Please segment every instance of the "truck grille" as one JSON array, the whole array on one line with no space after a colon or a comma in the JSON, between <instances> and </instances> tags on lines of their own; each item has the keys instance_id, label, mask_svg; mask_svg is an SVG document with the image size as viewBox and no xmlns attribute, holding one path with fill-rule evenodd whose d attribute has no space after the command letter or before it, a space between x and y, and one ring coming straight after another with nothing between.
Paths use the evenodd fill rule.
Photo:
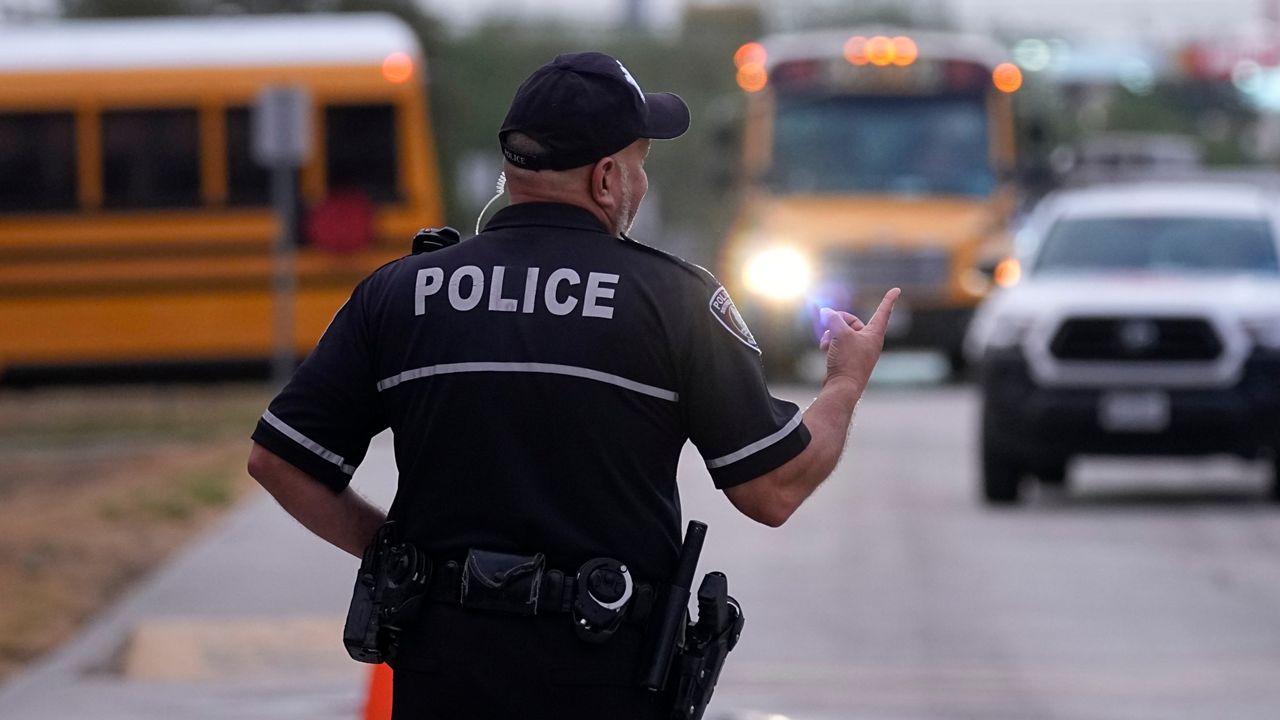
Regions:
<instances>
[{"instance_id":1,"label":"truck grille","mask_svg":"<svg viewBox=\"0 0 1280 720\"><path fill-rule=\"evenodd\" d=\"M834 282L847 283L858 289L900 287L905 291L912 289L938 291L945 289L949 281L951 261L949 253L944 249L918 249L873 248L854 250L832 250L825 254L821 271L824 280Z\"/></svg>"},{"instance_id":2,"label":"truck grille","mask_svg":"<svg viewBox=\"0 0 1280 720\"><path fill-rule=\"evenodd\" d=\"M1065 320L1059 328L1050 344L1051 353L1060 360L1109 361L1210 361L1219 357L1223 350L1222 342L1212 326L1205 320L1197 318L1161 317L1084 317Z\"/></svg>"}]
</instances>

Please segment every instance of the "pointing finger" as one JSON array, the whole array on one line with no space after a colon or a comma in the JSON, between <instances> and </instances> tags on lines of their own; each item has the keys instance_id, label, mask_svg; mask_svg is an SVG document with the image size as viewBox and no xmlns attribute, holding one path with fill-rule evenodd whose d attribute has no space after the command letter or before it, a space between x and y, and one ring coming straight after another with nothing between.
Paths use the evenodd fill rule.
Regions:
<instances>
[{"instance_id":1,"label":"pointing finger","mask_svg":"<svg viewBox=\"0 0 1280 720\"><path fill-rule=\"evenodd\" d=\"M888 291L879 305L873 316L867 324L866 328L880 335L884 335L895 303L901 293L900 288L894 288Z\"/></svg>"}]
</instances>

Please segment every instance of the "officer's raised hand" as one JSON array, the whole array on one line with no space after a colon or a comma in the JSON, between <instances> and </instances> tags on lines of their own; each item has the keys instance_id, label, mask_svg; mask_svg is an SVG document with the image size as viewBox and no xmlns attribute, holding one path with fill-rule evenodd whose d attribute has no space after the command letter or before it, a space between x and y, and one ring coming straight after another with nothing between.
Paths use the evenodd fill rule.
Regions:
<instances>
[{"instance_id":1,"label":"officer's raised hand","mask_svg":"<svg viewBox=\"0 0 1280 720\"><path fill-rule=\"evenodd\" d=\"M896 288L887 293L869 322L865 324L849 313L824 309L821 317L826 328L819 346L827 352L827 372L821 392L804 412L803 421L811 436L810 442L801 453L774 470L745 483L725 489L726 495L741 512L766 525L777 526L785 522L833 471L843 451L856 405L880 356L889 319L900 290Z\"/></svg>"},{"instance_id":2,"label":"officer's raised hand","mask_svg":"<svg viewBox=\"0 0 1280 720\"><path fill-rule=\"evenodd\" d=\"M884 337L892 311L900 292L897 287L887 292L870 321L864 325L860 319L850 313L823 308L820 314L825 329L819 347L827 352L826 365L826 382L847 379L852 381L859 395L866 384L883 348Z\"/></svg>"}]
</instances>

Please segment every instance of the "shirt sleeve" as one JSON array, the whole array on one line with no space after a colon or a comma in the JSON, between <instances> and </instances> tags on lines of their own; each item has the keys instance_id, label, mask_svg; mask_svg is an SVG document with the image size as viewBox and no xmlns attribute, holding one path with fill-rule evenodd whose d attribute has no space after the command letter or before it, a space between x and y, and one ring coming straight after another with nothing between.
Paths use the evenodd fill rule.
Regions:
<instances>
[{"instance_id":1,"label":"shirt sleeve","mask_svg":"<svg viewBox=\"0 0 1280 720\"><path fill-rule=\"evenodd\" d=\"M254 441L336 492L345 488L365 455L372 437L387 427L376 389L364 300L367 281L359 286L335 316L314 350L299 367L285 388L271 402L252 435Z\"/></svg>"},{"instance_id":2,"label":"shirt sleeve","mask_svg":"<svg viewBox=\"0 0 1280 720\"><path fill-rule=\"evenodd\" d=\"M704 289L692 311L692 339L685 367L687 375L683 384L686 398L690 437L702 456L717 488L723 489L746 482L781 466L804 450L812 437L803 423L803 413L796 404L773 397L768 390L757 344L724 288L712 283L712 290Z\"/></svg>"}]
</instances>

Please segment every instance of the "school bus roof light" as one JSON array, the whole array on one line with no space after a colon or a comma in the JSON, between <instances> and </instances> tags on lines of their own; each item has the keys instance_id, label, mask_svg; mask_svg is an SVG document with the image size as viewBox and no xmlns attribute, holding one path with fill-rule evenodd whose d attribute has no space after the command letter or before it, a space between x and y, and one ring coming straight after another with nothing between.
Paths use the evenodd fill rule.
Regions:
<instances>
[{"instance_id":1,"label":"school bus roof light","mask_svg":"<svg viewBox=\"0 0 1280 720\"><path fill-rule=\"evenodd\" d=\"M763 65L758 63L747 63L738 69L736 80L740 88L749 93L754 93L762 90L766 87L768 80L768 75Z\"/></svg>"},{"instance_id":2,"label":"school bus roof light","mask_svg":"<svg viewBox=\"0 0 1280 720\"><path fill-rule=\"evenodd\" d=\"M387 56L382 63L381 71L384 79L392 84L400 84L406 82L413 76L414 68L412 59L406 52L394 52Z\"/></svg>"},{"instance_id":3,"label":"school bus roof light","mask_svg":"<svg viewBox=\"0 0 1280 720\"><path fill-rule=\"evenodd\" d=\"M763 67L767 61L767 52L764 46L758 42L748 42L739 47L734 54L734 59L735 67L740 69L749 64L755 64Z\"/></svg>"},{"instance_id":4,"label":"school bus roof light","mask_svg":"<svg viewBox=\"0 0 1280 720\"><path fill-rule=\"evenodd\" d=\"M843 47L843 52L844 56L849 63L858 66L866 65L869 61L866 51L868 40L865 36L851 36L845 43Z\"/></svg>"},{"instance_id":5,"label":"school bus roof light","mask_svg":"<svg viewBox=\"0 0 1280 720\"><path fill-rule=\"evenodd\" d=\"M1023 78L1021 70L1014 63L1001 63L994 68L992 75L993 83L998 90L1005 93L1013 93L1020 89L1023 82Z\"/></svg>"},{"instance_id":6,"label":"school bus roof light","mask_svg":"<svg viewBox=\"0 0 1280 720\"><path fill-rule=\"evenodd\" d=\"M912 38L905 36L874 36L869 38L862 36L852 36L844 44L843 53L846 60L853 65L860 66L869 64L881 67L893 65L902 67L913 64L919 56L918 46Z\"/></svg>"},{"instance_id":7,"label":"school bus roof light","mask_svg":"<svg viewBox=\"0 0 1280 720\"><path fill-rule=\"evenodd\" d=\"M919 52L916 43L910 38L903 35L892 38L893 57L892 61L894 65L901 66L908 66L914 63L918 57Z\"/></svg>"},{"instance_id":8,"label":"school bus roof light","mask_svg":"<svg viewBox=\"0 0 1280 720\"><path fill-rule=\"evenodd\" d=\"M893 64L895 56L895 51L893 42L888 36L874 36L868 40L866 50L867 56L871 64L882 67Z\"/></svg>"}]
</instances>

